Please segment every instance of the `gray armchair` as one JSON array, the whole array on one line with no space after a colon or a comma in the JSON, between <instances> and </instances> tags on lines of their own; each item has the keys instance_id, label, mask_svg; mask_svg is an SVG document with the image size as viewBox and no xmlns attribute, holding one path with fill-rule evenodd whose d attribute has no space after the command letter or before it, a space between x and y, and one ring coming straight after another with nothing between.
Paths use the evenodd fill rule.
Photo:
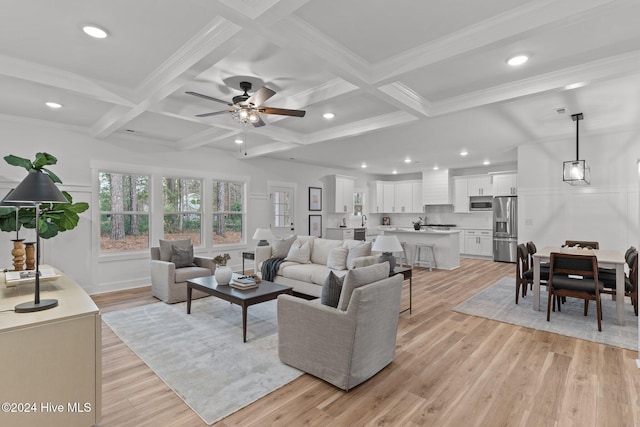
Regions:
<instances>
[{"instance_id":1,"label":"gray armchair","mask_svg":"<svg viewBox=\"0 0 640 427\"><path fill-rule=\"evenodd\" d=\"M215 270L215 264L211 258L198 257L194 257L193 262L196 266L177 268L173 262L165 261L161 261L160 247L151 247L151 275L152 295L166 303L174 303L186 301L187 297L187 288L186 281L193 278L208 276L213 275ZM194 289L192 299L201 298L208 295Z\"/></svg>"},{"instance_id":2,"label":"gray armchair","mask_svg":"<svg viewBox=\"0 0 640 427\"><path fill-rule=\"evenodd\" d=\"M278 314L279 356L282 362L320 378L342 389L348 390L369 379L390 363L394 359L403 276L400 274L353 289L346 311L320 304L318 300L310 301L288 295L278 296Z\"/></svg>"}]
</instances>

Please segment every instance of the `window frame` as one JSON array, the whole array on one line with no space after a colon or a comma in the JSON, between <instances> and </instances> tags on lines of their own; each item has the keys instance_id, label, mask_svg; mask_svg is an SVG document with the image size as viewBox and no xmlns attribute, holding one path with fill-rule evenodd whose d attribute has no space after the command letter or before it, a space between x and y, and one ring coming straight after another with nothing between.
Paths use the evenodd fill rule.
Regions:
<instances>
[{"instance_id":1,"label":"window frame","mask_svg":"<svg viewBox=\"0 0 640 427\"><path fill-rule=\"evenodd\" d=\"M201 177L187 176L180 176L173 174L164 174L160 177L161 185L161 189L162 215L163 229L162 238L165 239L164 220L165 215L169 214L171 215L196 214L200 216L200 245L194 245L194 248L199 248L206 247L206 241L204 233L204 204L205 196L204 192L205 178ZM194 180L200 182L200 211L165 211L164 208L164 179L177 179Z\"/></svg>"},{"instance_id":2,"label":"window frame","mask_svg":"<svg viewBox=\"0 0 640 427\"><path fill-rule=\"evenodd\" d=\"M247 194L248 180L235 179L226 177L212 177L208 184L208 189L211 195L207 204L206 205L209 210L208 218L210 221L210 232L208 233L207 244L210 244L212 249L218 250L219 249L232 248L236 246L246 246L248 238L247 233L247 207L248 199ZM242 197L242 211L233 211L229 210L225 211L214 211L214 183L221 182L232 184L240 184L242 187L241 191ZM241 240L238 242L216 244L214 238L214 221L213 216L222 214L223 215L241 215L241 223L242 231Z\"/></svg>"}]
</instances>

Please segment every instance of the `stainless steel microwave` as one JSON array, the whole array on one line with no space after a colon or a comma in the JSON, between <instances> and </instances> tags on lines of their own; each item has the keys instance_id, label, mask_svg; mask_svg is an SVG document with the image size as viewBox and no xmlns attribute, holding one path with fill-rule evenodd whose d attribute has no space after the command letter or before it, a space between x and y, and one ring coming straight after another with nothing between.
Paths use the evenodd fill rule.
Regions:
<instances>
[{"instance_id":1,"label":"stainless steel microwave","mask_svg":"<svg viewBox=\"0 0 640 427\"><path fill-rule=\"evenodd\" d=\"M493 197L485 196L473 196L469 198L469 211L489 211L493 210Z\"/></svg>"}]
</instances>

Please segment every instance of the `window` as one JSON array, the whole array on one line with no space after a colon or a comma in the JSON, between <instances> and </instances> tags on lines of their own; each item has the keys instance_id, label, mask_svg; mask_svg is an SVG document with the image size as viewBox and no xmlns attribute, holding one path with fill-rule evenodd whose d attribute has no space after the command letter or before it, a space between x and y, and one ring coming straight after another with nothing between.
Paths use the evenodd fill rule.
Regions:
<instances>
[{"instance_id":1,"label":"window","mask_svg":"<svg viewBox=\"0 0 640 427\"><path fill-rule=\"evenodd\" d=\"M100 251L105 253L127 251L144 250L149 248L149 177L140 175L100 172L99 179L100 227Z\"/></svg>"},{"instance_id":2,"label":"window","mask_svg":"<svg viewBox=\"0 0 640 427\"><path fill-rule=\"evenodd\" d=\"M179 178L168 178L164 177L163 182L164 238L170 240L185 239L190 238L194 246L199 246L201 243L201 205L202 181L197 179Z\"/></svg>"},{"instance_id":3,"label":"window","mask_svg":"<svg viewBox=\"0 0 640 427\"><path fill-rule=\"evenodd\" d=\"M244 217L244 183L240 182L213 181L212 185L213 193L212 208L213 214L212 218L213 240L214 245L245 242L245 238L243 229Z\"/></svg>"}]
</instances>

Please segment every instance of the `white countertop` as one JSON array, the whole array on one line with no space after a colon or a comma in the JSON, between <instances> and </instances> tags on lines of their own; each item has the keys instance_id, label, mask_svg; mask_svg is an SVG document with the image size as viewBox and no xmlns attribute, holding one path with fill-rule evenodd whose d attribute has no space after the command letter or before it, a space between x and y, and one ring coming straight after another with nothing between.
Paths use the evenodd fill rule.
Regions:
<instances>
[{"instance_id":1,"label":"white countertop","mask_svg":"<svg viewBox=\"0 0 640 427\"><path fill-rule=\"evenodd\" d=\"M385 233L400 233L423 234L456 234L460 233L460 230L454 229L444 230L422 229L418 231L412 228L396 228L394 229L384 229Z\"/></svg>"},{"instance_id":2,"label":"white countertop","mask_svg":"<svg viewBox=\"0 0 640 427\"><path fill-rule=\"evenodd\" d=\"M364 229L367 227L365 226L360 226L356 227L349 226L345 227L326 227L326 229L337 230L345 230Z\"/></svg>"}]
</instances>

